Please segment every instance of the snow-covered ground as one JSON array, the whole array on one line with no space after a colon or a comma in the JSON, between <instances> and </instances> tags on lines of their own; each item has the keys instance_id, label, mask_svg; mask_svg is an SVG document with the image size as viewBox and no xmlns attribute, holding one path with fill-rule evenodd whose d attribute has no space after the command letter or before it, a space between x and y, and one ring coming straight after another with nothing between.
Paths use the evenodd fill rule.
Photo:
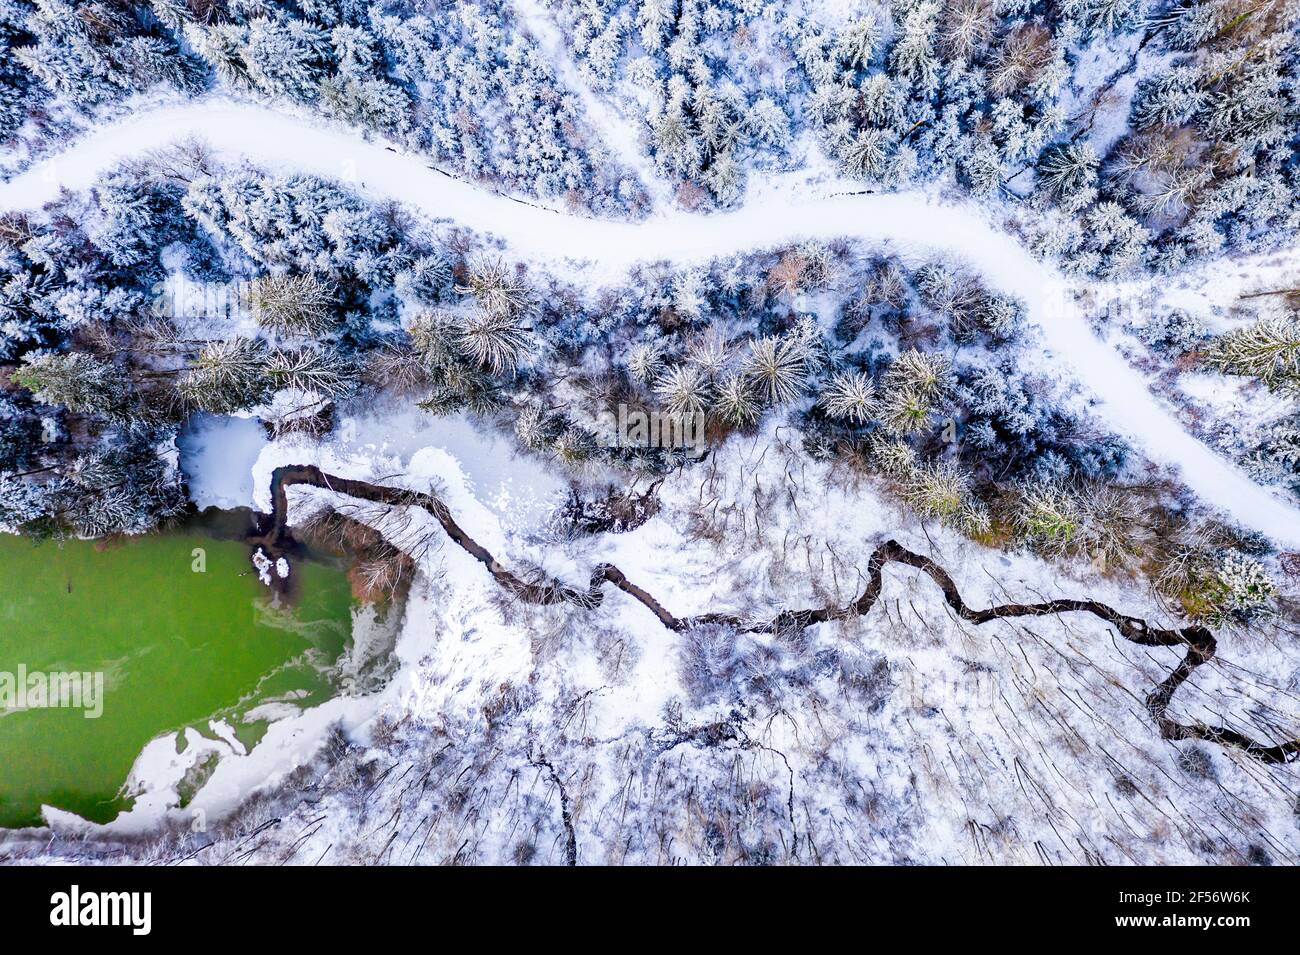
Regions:
<instances>
[{"instance_id":1,"label":"snow-covered ground","mask_svg":"<svg viewBox=\"0 0 1300 955\"><path fill-rule=\"evenodd\" d=\"M270 512L269 484L271 469L284 463L315 464L333 472L346 467L348 462L368 462L367 478L381 482L391 475L426 476L432 482L448 471L456 473L477 500L500 517L504 524L524 534L538 531L567 495L567 485L535 459L519 456L512 443L477 431L464 416L436 418L401 400L387 398L360 408L347 408L327 442L292 436L270 443L257 417L196 414L178 440L181 467L186 475L191 498L200 509L212 506L224 508L253 507Z\"/></svg>"},{"instance_id":2,"label":"snow-covered ground","mask_svg":"<svg viewBox=\"0 0 1300 955\"><path fill-rule=\"evenodd\" d=\"M200 413L193 416L177 442L180 453L180 465L186 476L191 499L201 510L208 507L231 508L250 506L253 496L253 468L266 442L265 432L259 421L251 417L222 416Z\"/></svg>"},{"instance_id":3,"label":"snow-covered ground","mask_svg":"<svg viewBox=\"0 0 1300 955\"><path fill-rule=\"evenodd\" d=\"M1053 359L1095 395L1098 415L1155 461L1179 468L1182 479L1210 505L1221 508L1242 524L1291 547L1300 546L1300 510L1260 486L1189 433L1149 389L1144 377L1093 333L1066 280L1050 266L1040 262L977 207L938 202L932 195L915 192L822 196L769 194L732 211L706 216L664 209L643 222L604 221L567 215L494 194L431 169L420 159L387 146L256 106L210 100L138 115L99 129L56 158L42 162L0 187L0 208L36 208L65 189L84 188L119 161L188 138L201 138L217 151L275 167L349 181L364 195L408 203L426 214L499 237L518 255L533 262L580 261L587 281L613 280L634 263L650 260L698 261L801 240L851 236L889 249L906 258L945 252L978 271L990 287L1019 297Z\"/></svg>"},{"instance_id":4,"label":"snow-covered ground","mask_svg":"<svg viewBox=\"0 0 1300 955\"><path fill-rule=\"evenodd\" d=\"M820 625L798 637L734 637L723 647L698 644L703 635L670 633L643 607L613 590L599 609L533 608L507 603L485 569L453 545L428 548L395 651L399 672L379 694L342 698L281 722L251 754L200 741L180 760L169 740L147 750L134 777L147 793L137 812L99 835L137 834L150 814L176 824L180 837L132 849L143 858L265 862L565 861L564 798L579 863L739 861L941 863L1295 862L1300 852L1288 767L1263 767L1237 751L1160 740L1139 700L1180 654L1115 642L1104 625L1085 614L973 626L952 619L931 580L903 567L888 569L882 601L867 617ZM584 579L595 562L611 560L678 614L725 609L757 616L857 594L872 545L889 535L944 562L971 604L1085 593L1128 612L1159 615L1139 588L1089 573L1075 579L1032 557L980 547L941 527L922 527L862 481L804 456L775 423L760 435L723 444L708 468L687 469L664 482L662 513L633 532L560 544L528 544L475 491L452 452L387 477L413 488L435 482L460 523L516 567L533 562L569 579ZM1220 655L1179 698L1180 713L1264 732L1292 724L1299 714L1294 670L1269 636L1225 635ZM189 763L216 747L224 754L210 781L187 809L166 809ZM77 821L57 814L31 853L94 854ZM394 462L350 453L329 438L317 458L347 476L372 478ZM313 761L326 780L305 788L289 779L292 766ZM272 444L259 463L259 487L267 469L302 450ZM299 517L325 492L301 488L290 499ZM354 740L346 753L327 753L332 724ZM224 830L218 821L258 790L264 795ZM265 825L255 846L240 836Z\"/></svg>"},{"instance_id":5,"label":"snow-covered ground","mask_svg":"<svg viewBox=\"0 0 1300 955\"><path fill-rule=\"evenodd\" d=\"M1191 343L1192 355L1184 354L1180 348L1154 347L1149 341L1148 325L1160 329L1170 316L1178 316L1208 336L1220 336L1264 318L1283 318L1290 310L1282 292L1300 286L1300 246L1254 254L1226 257L1187 269L1157 284L1139 281L1108 283L1091 289L1092 311L1105 318L1098 330L1108 344L1146 375L1150 390L1177 413L1187 430L1233 461L1251 453L1273 426L1300 411L1297 396L1284 389L1270 389L1256 378L1221 374L1195 360L1196 349L1204 348L1208 338Z\"/></svg>"}]
</instances>

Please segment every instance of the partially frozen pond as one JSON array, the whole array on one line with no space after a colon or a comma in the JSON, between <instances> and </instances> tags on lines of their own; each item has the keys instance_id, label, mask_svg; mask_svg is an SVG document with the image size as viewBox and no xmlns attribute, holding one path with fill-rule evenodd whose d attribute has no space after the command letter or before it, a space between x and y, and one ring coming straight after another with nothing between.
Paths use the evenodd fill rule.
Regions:
<instances>
[{"instance_id":1,"label":"partially frozen pond","mask_svg":"<svg viewBox=\"0 0 1300 955\"><path fill-rule=\"evenodd\" d=\"M353 600L344 570L324 563L300 559L294 566L298 587L291 607L273 599L254 577L243 541L219 540L195 531L177 531L110 543L81 541L38 543L11 535L0 535L0 579L7 581L0 599L0 827L40 825L45 803L97 822L109 822L132 801L121 789L144 745L160 735L190 727L212 736L210 721L224 720L248 747L259 739L267 724L247 717L254 708L277 702L306 706L322 702L335 692L331 671L350 638ZM70 702L68 691L14 697L20 672L34 689L54 685L51 674L89 674L80 706L49 706L52 701ZM95 674L102 674L102 698L94 694Z\"/></svg>"}]
</instances>

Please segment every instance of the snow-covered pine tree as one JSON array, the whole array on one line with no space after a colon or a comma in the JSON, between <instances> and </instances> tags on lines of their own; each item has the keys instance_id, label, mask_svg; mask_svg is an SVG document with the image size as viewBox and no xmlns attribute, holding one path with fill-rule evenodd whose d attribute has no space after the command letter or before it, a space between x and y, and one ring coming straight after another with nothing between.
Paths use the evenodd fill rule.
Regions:
<instances>
[{"instance_id":1,"label":"snow-covered pine tree","mask_svg":"<svg viewBox=\"0 0 1300 955\"><path fill-rule=\"evenodd\" d=\"M828 416L855 426L863 425L872 419L876 411L875 388L869 376L857 371L847 371L834 374L823 389L819 399Z\"/></svg>"},{"instance_id":2,"label":"snow-covered pine tree","mask_svg":"<svg viewBox=\"0 0 1300 955\"><path fill-rule=\"evenodd\" d=\"M1097 173L1099 160L1091 145L1085 142L1059 144L1044 150L1037 163L1038 184L1042 191L1068 209L1077 209L1090 202L1096 195Z\"/></svg>"},{"instance_id":3,"label":"snow-covered pine tree","mask_svg":"<svg viewBox=\"0 0 1300 955\"><path fill-rule=\"evenodd\" d=\"M777 338L769 336L750 341L750 353L745 363L745 371L754 382L763 398L771 405L778 406L790 403L800 395L806 380L808 355L806 344L794 338Z\"/></svg>"},{"instance_id":4,"label":"snow-covered pine tree","mask_svg":"<svg viewBox=\"0 0 1300 955\"><path fill-rule=\"evenodd\" d=\"M54 509L54 492L57 485L49 483L41 483L21 477L12 472L0 472L0 530L9 533L19 532L26 526L50 515Z\"/></svg>"},{"instance_id":5,"label":"snow-covered pine tree","mask_svg":"<svg viewBox=\"0 0 1300 955\"><path fill-rule=\"evenodd\" d=\"M408 266L397 273L395 277L395 289L399 297L409 305L433 305L438 303L451 286L451 268L443 256L436 254L425 254L414 259Z\"/></svg>"},{"instance_id":6,"label":"snow-covered pine tree","mask_svg":"<svg viewBox=\"0 0 1300 955\"><path fill-rule=\"evenodd\" d=\"M25 357L22 366L11 376L14 382L32 392L37 399L49 405L61 405L74 413L96 415L117 419L130 417L129 394L121 370L84 352L60 353L47 352Z\"/></svg>"},{"instance_id":7,"label":"snow-covered pine tree","mask_svg":"<svg viewBox=\"0 0 1300 955\"><path fill-rule=\"evenodd\" d=\"M834 52L839 63L846 68L856 70L864 68L871 62L881 35L880 26L874 17L867 16L858 18L846 24L835 39Z\"/></svg>"},{"instance_id":8,"label":"snow-covered pine tree","mask_svg":"<svg viewBox=\"0 0 1300 955\"><path fill-rule=\"evenodd\" d=\"M248 74L256 85L266 92L308 102L317 99L320 82L333 62L333 52L327 32L304 20L287 18L255 18L248 25L247 34L239 53Z\"/></svg>"},{"instance_id":9,"label":"snow-covered pine tree","mask_svg":"<svg viewBox=\"0 0 1300 955\"><path fill-rule=\"evenodd\" d=\"M731 356L724 336L717 328L710 328L692 340L687 350L686 361L697 368L710 380L717 378L728 364Z\"/></svg>"},{"instance_id":10,"label":"snow-covered pine tree","mask_svg":"<svg viewBox=\"0 0 1300 955\"><path fill-rule=\"evenodd\" d=\"M220 414L227 414L247 409L266 399L270 395L271 383L267 368L267 349L260 341L247 338L235 338L230 340L210 342L204 346L180 379L178 389L183 399L198 409Z\"/></svg>"},{"instance_id":11,"label":"snow-covered pine tree","mask_svg":"<svg viewBox=\"0 0 1300 955\"><path fill-rule=\"evenodd\" d=\"M1211 366L1224 373L1258 377L1271 387L1300 387L1300 320L1294 312L1287 315L1262 318L1242 328L1232 330L1211 342L1206 351L1206 360Z\"/></svg>"},{"instance_id":12,"label":"snow-covered pine tree","mask_svg":"<svg viewBox=\"0 0 1300 955\"><path fill-rule=\"evenodd\" d=\"M631 351L626 363L627 370L632 379L638 382L644 383L648 382L657 375L663 360L663 348L658 342L637 344Z\"/></svg>"},{"instance_id":13,"label":"snow-covered pine tree","mask_svg":"<svg viewBox=\"0 0 1300 955\"><path fill-rule=\"evenodd\" d=\"M1054 556L1061 556L1077 552L1077 540L1080 536L1081 517L1076 497L1060 481L1039 481L1025 484L1018 489L1012 511L1012 520L1017 532L1041 552Z\"/></svg>"},{"instance_id":14,"label":"snow-covered pine tree","mask_svg":"<svg viewBox=\"0 0 1300 955\"><path fill-rule=\"evenodd\" d=\"M1196 68L1188 66L1176 66L1156 76L1139 81L1134 94L1130 114L1131 123L1137 130L1147 130L1156 127L1178 127L1190 121L1202 108L1205 97L1199 86L1200 73Z\"/></svg>"},{"instance_id":15,"label":"snow-covered pine tree","mask_svg":"<svg viewBox=\"0 0 1300 955\"><path fill-rule=\"evenodd\" d=\"M888 176L896 143L894 134L888 130L873 128L867 128L859 131L855 137L844 144L839 151L841 163L845 171L851 175L872 180L883 180Z\"/></svg>"},{"instance_id":16,"label":"snow-covered pine tree","mask_svg":"<svg viewBox=\"0 0 1300 955\"><path fill-rule=\"evenodd\" d=\"M734 427L746 427L757 421L762 411L761 400L752 380L749 376L742 373L733 373L722 379L716 387L711 409L712 413L726 423Z\"/></svg>"},{"instance_id":17,"label":"snow-covered pine tree","mask_svg":"<svg viewBox=\"0 0 1300 955\"><path fill-rule=\"evenodd\" d=\"M146 183L128 173L116 172L99 181L95 187L96 210L84 225L87 236L115 266L126 268L140 265L156 252L159 241L165 237L161 198L153 194Z\"/></svg>"},{"instance_id":18,"label":"snow-covered pine tree","mask_svg":"<svg viewBox=\"0 0 1300 955\"><path fill-rule=\"evenodd\" d=\"M528 330L521 326L515 313L503 311L477 310L459 320L457 332L460 347L467 356L492 375L499 376L513 373L530 344Z\"/></svg>"},{"instance_id":19,"label":"snow-covered pine tree","mask_svg":"<svg viewBox=\"0 0 1300 955\"><path fill-rule=\"evenodd\" d=\"M679 364L666 370L655 383L654 390L656 396L668 412L676 414L695 414L703 412L709 401L711 388L708 378L700 368L692 364Z\"/></svg>"},{"instance_id":20,"label":"snow-covered pine tree","mask_svg":"<svg viewBox=\"0 0 1300 955\"><path fill-rule=\"evenodd\" d=\"M527 311L533 302L532 290L513 268L499 258L480 260L470 271L466 285L457 287L457 291L463 294L472 294L484 310L490 313L517 316Z\"/></svg>"},{"instance_id":21,"label":"snow-covered pine tree","mask_svg":"<svg viewBox=\"0 0 1300 955\"><path fill-rule=\"evenodd\" d=\"M944 52L950 59L971 60L982 50L992 37L996 20L997 8L993 0L954 0L944 6L941 19L941 41Z\"/></svg>"},{"instance_id":22,"label":"snow-covered pine tree","mask_svg":"<svg viewBox=\"0 0 1300 955\"><path fill-rule=\"evenodd\" d=\"M904 435L918 432L927 428L939 400L949 392L952 386L951 362L947 357L938 353L923 353L915 349L909 349L897 357L887 370L882 381L878 406L878 415L885 429L895 434Z\"/></svg>"},{"instance_id":23,"label":"snow-covered pine tree","mask_svg":"<svg viewBox=\"0 0 1300 955\"><path fill-rule=\"evenodd\" d=\"M289 388L305 392L313 392L329 398L336 398L350 392L356 385L356 369L352 362L336 351L315 348L287 349L272 349L267 358L265 370L275 388Z\"/></svg>"},{"instance_id":24,"label":"snow-covered pine tree","mask_svg":"<svg viewBox=\"0 0 1300 955\"><path fill-rule=\"evenodd\" d=\"M255 318L261 327L282 335L320 336L332 331L337 325L338 317L336 311L338 293L335 285L312 274L260 276L251 283L249 299Z\"/></svg>"},{"instance_id":25,"label":"snow-covered pine tree","mask_svg":"<svg viewBox=\"0 0 1300 955\"><path fill-rule=\"evenodd\" d=\"M905 501L923 518L934 518L973 534L984 533L989 527L988 513L973 499L971 491L971 475L964 469L951 461L919 463L902 474L900 480Z\"/></svg>"},{"instance_id":26,"label":"snow-covered pine tree","mask_svg":"<svg viewBox=\"0 0 1300 955\"><path fill-rule=\"evenodd\" d=\"M890 55L890 65L894 73L908 80L914 88L928 95L938 86L939 62L935 52L935 40L938 28L937 20L940 8L939 4L930 0L908 0L900 7L904 10L899 31Z\"/></svg>"}]
</instances>

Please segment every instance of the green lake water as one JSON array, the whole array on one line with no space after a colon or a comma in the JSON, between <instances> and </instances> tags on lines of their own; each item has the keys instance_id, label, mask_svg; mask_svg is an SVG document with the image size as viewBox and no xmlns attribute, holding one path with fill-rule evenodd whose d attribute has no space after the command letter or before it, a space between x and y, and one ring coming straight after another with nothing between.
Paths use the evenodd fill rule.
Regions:
<instances>
[{"instance_id":1,"label":"green lake water","mask_svg":"<svg viewBox=\"0 0 1300 955\"><path fill-rule=\"evenodd\" d=\"M138 754L152 738L190 726L209 736L208 720L225 717L247 746L260 738L266 724L242 718L251 708L274 700L312 706L333 694L329 671L350 637L352 598L345 572L335 566L301 559L294 563L295 593L290 608L272 606L268 590L255 579L244 543L173 531L105 545L82 541L39 543L0 533L0 674L70 672L104 673L103 713L98 719L86 719L82 708L31 708L0 711L0 828L40 824L42 803L69 810L95 822L108 822L130 804L120 791ZM194 549L204 550L205 571L194 570Z\"/></svg>"}]
</instances>

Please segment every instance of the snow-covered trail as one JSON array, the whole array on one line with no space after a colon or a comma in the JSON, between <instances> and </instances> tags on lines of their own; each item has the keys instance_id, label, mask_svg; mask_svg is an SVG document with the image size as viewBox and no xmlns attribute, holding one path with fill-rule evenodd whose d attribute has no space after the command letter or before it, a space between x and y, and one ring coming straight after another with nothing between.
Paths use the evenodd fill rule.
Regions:
<instances>
[{"instance_id":1,"label":"snow-covered trail","mask_svg":"<svg viewBox=\"0 0 1300 955\"><path fill-rule=\"evenodd\" d=\"M1201 497L1245 525L1291 547L1300 547L1300 509L1272 495L1194 437L1154 398L1140 375L1092 332L1061 274L1033 257L975 206L942 204L922 193L861 194L819 198L768 197L726 213L703 216L672 210L640 222L605 221L574 216L527 204L431 169L425 160L337 129L322 127L257 105L202 101L141 114L99 129L57 157L37 165L0 187L0 209L35 208L55 197L61 188L83 189L118 162L190 137L202 139L218 152L243 157L272 168L342 179L370 198L399 200L432 215L500 238L520 257L538 263L580 259L585 281L614 281L633 263L651 260L696 261L808 239L846 236L889 247L905 257L949 253L978 270L990 286L1020 298L1054 360L1097 395L1096 413L1155 461L1180 468L1183 480Z\"/></svg>"}]
</instances>

